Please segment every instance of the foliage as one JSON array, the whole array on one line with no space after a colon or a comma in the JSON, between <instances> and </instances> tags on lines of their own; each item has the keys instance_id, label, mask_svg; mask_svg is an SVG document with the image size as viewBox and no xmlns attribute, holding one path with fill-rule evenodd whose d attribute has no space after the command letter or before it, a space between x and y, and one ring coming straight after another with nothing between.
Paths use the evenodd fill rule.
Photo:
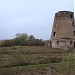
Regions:
<instances>
[{"instance_id":1,"label":"foliage","mask_svg":"<svg viewBox=\"0 0 75 75\"><path fill-rule=\"evenodd\" d=\"M15 43L13 39L9 40L4 40L0 42L0 46L6 46L4 47L9 46L14 46Z\"/></svg>"},{"instance_id":2,"label":"foliage","mask_svg":"<svg viewBox=\"0 0 75 75\"><path fill-rule=\"evenodd\" d=\"M37 39L32 35L29 36L29 35L25 33L19 34L21 33L17 33L15 38L14 39L4 40L0 42L0 46L3 46L1 47L6 46L16 46L14 45L18 46L16 45L27 46L44 46L45 43L44 42L42 39Z\"/></svg>"}]
</instances>

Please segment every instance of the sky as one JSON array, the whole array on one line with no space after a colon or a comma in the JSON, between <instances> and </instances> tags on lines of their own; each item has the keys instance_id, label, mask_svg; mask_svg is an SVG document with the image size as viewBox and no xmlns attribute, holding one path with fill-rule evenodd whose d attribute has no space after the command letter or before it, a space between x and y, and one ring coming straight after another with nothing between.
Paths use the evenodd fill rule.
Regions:
<instances>
[{"instance_id":1,"label":"sky","mask_svg":"<svg viewBox=\"0 0 75 75\"><path fill-rule=\"evenodd\" d=\"M0 0L0 40L5 39L10 39L14 38L17 33L27 33L28 35L32 35L31 34L35 36L37 38L46 40L51 38L50 37L52 29L54 17L55 13L59 11L70 11L75 12L74 8L75 6L74 7L75 0Z\"/></svg>"}]
</instances>

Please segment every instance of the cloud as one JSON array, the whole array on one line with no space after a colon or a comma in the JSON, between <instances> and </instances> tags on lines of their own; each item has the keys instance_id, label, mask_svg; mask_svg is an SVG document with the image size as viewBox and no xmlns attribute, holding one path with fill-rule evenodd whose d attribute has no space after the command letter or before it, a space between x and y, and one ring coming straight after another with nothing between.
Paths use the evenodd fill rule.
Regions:
<instances>
[{"instance_id":1,"label":"cloud","mask_svg":"<svg viewBox=\"0 0 75 75\"><path fill-rule=\"evenodd\" d=\"M54 15L57 12L61 10L64 10L75 11L74 8L74 2L75 0L74 1L72 0L71 1L67 0L0 0L0 12L1 10L0 15L0 32L1 36L0 38L2 37L7 38L9 37L10 38L12 37L13 38L15 34L15 33L20 32L25 33L23 32L27 33L26 32L30 34L34 34L34 36L39 35L37 36L44 39L48 39L50 36L51 31L53 23ZM12 32L12 36L10 36L11 34ZM7 37L6 35L7 33Z\"/></svg>"}]
</instances>

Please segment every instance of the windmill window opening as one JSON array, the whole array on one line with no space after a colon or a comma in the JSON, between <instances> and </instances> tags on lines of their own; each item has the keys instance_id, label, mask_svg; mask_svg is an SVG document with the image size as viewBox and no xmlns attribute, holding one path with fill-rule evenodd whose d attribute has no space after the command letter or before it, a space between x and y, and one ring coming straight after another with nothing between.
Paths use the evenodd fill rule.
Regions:
<instances>
[{"instance_id":1,"label":"windmill window opening","mask_svg":"<svg viewBox=\"0 0 75 75\"><path fill-rule=\"evenodd\" d=\"M72 41L70 41L70 45L72 45Z\"/></svg>"},{"instance_id":2,"label":"windmill window opening","mask_svg":"<svg viewBox=\"0 0 75 75\"><path fill-rule=\"evenodd\" d=\"M75 30L74 32L74 37L75 35Z\"/></svg>"},{"instance_id":3,"label":"windmill window opening","mask_svg":"<svg viewBox=\"0 0 75 75\"><path fill-rule=\"evenodd\" d=\"M72 22L72 26L74 27L74 22Z\"/></svg>"},{"instance_id":4,"label":"windmill window opening","mask_svg":"<svg viewBox=\"0 0 75 75\"><path fill-rule=\"evenodd\" d=\"M70 15L70 18L72 18L72 15Z\"/></svg>"},{"instance_id":5,"label":"windmill window opening","mask_svg":"<svg viewBox=\"0 0 75 75\"><path fill-rule=\"evenodd\" d=\"M52 44L51 40L50 43L51 44Z\"/></svg>"},{"instance_id":6,"label":"windmill window opening","mask_svg":"<svg viewBox=\"0 0 75 75\"><path fill-rule=\"evenodd\" d=\"M56 36L56 32L55 31L53 35Z\"/></svg>"},{"instance_id":7,"label":"windmill window opening","mask_svg":"<svg viewBox=\"0 0 75 75\"><path fill-rule=\"evenodd\" d=\"M57 45L59 45L59 41L57 41Z\"/></svg>"}]
</instances>

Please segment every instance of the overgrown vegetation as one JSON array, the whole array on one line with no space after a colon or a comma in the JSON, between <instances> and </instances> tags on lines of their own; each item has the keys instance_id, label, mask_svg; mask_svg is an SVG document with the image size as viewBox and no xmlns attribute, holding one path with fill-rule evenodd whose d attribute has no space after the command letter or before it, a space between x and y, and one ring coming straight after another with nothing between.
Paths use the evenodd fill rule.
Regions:
<instances>
[{"instance_id":1,"label":"overgrown vegetation","mask_svg":"<svg viewBox=\"0 0 75 75\"><path fill-rule=\"evenodd\" d=\"M0 41L0 46L2 47L13 46L17 45L16 46L20 45L18 46L44 46L45 44L43 40L41 39L36 39L33 35L29 35L25 33L19 33L15 35L17 36L13 39L5 40Z\"/></svg>"},{"instance_id":2,"label":"overgrown vegetation","mask_svg":"<svg viewBox=\"0 0 75 75\"><path fill-rule=\"evenodd\" d=\"M69 51L65 51L61 49L53 49L48 47L40 46L13 46L11 47L1 47L0 50L0 75L74 75L75 73L75 49Z\"/></svg>"}]
</instances>

